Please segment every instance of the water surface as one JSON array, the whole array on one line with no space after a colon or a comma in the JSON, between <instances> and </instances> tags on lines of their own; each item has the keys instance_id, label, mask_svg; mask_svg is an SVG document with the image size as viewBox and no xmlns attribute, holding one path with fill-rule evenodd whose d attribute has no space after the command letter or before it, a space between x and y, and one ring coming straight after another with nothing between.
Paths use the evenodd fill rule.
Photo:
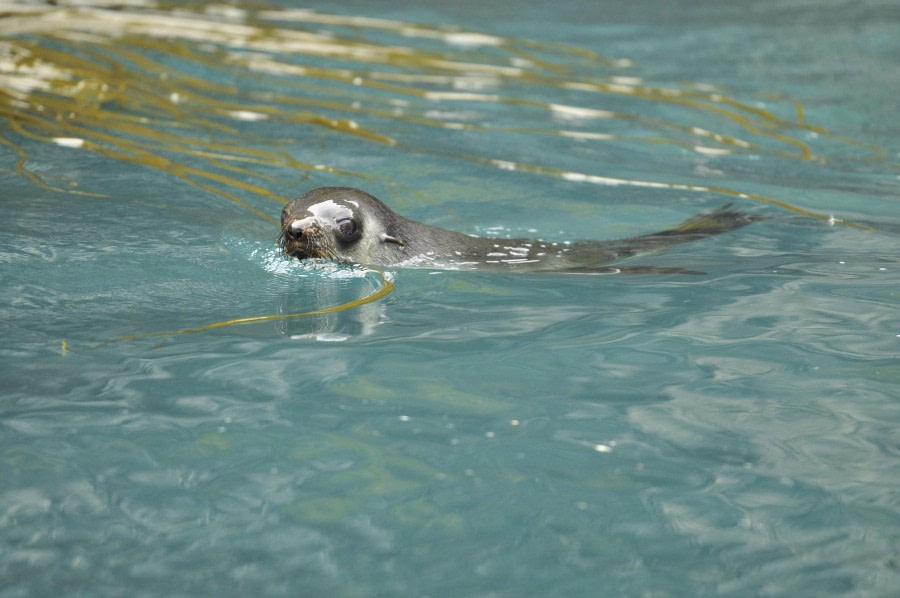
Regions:
<instances>
[{"instance_id":1,"label":"water surface","mask_svg":"<svg viewBox=\"0 0 900 598\"><path fill-rule=\"evenodd\" d=\"M0 577L3 595L308 595L312 596L891 595L900 584L897 407L900 378L898 128L900 17L892 2L519 3L515 10L486 3L322 3L303 10L284 5L124 3L0 4L0 325L4 342L0 351ZM275 222L283 202L313 187L334 184L362 187L409 217L472 234L566 240L611 238L653 232L728 202L767 221L630 263L704 271L703 275L592 276L368 270L348 265L304 265L278 255Z\"/></svg>"}]
</instances>

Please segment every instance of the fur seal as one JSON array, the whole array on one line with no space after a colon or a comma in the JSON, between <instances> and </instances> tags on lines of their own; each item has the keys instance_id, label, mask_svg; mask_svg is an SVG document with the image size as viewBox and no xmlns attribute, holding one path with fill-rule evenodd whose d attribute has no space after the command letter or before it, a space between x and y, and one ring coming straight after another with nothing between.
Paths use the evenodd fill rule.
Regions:
<instances>
[{"instance_id":1,"label":"fur seal","mask_svg":"<svg viewBox=\"0 0 900 598\"><path fill-rule=\"evenodd\" d=\"M551 242L525 239L481 238L435 227L400 216L378 199L363 191L348 187L323 187L307 192L286 205L282 212L279 242L285 254L301 259L316 258L384 267L412 267L459 270L500 270L522 272L616 273L625 271L638 272L691 272L682 269L643 267L610 267L605 265L637 255L656 252L670 246L727 232L749 224L762 218L731 210L728 206L692 217L676 227L652 234L617 240L603 241Z\"/></svg>"}]
</instances>

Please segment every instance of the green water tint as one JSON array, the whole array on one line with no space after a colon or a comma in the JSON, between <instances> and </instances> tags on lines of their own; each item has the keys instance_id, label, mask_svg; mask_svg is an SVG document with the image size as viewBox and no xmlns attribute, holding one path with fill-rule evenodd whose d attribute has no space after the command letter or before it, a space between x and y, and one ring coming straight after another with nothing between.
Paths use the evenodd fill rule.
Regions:
<instances>
[{"instance_id":1,"label":"green water tint","mask_svg":"<svg viewBox=\"0 0 900 598\"><path fill-rule=\"evenodd\" d=\"M384 19L327 14L295 9L249 10L205 3L175 10L149 1L140 7L124 8L0 5L0 113L10 129L19 135L164 171L193 186L275 223L267 201L283 203L286 199L272 187L289 188L297 172L330 174L397 184L373 173L349 171L328 163L308 163L296 159L282 141L254 133L255 125L282 123L298 138L314 128L376 145L389 152L441 153L426 147L413 147L387 133L400 123L477 133L506 132L537 136L550 135L598 143L622 141L671 145L704 155L766 154L789 159L824 162L803 139L810 135L828 138L827 130L806 122L802 104L792 100L772 100L783 116L698 82L669 87L649 84L636 75L629 59L606 59L581 48ZM568 170L497 156L444 152L447 157L502 169L594 184L707 192L768 203L805 216L834 221L833 217L798 207L782 200L728 188L672 181L643 181ZM434 117L433 108L463 102L513 105L553 113L569 127L556 129L499 126L455 120L451 114ZM537 99L563 90L614 97L666 104L686 110L687 121L677 121ZM15 171L45 188L89 195L101 194L78 189L78 181L54 182L52 176L28 170L29 151L7 134L1 141L16 154ZM581 128L579 122L633 123L661 134L630 136ZM219 76L224 70L235 83L227 86L184 71L187 66L200 66ZM688 115L696 113L698 122L721 122L724 130L737 126L745 134L741 137L692 123ZM865 148L873 160L887 159L882 149L843 139L832 140Z\"/></svg>"}]
</instances>

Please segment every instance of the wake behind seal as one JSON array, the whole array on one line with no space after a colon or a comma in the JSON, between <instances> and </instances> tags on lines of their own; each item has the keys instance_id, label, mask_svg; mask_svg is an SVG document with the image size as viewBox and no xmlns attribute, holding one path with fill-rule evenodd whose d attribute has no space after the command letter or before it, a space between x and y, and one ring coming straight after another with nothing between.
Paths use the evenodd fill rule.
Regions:
<instances>
[{"instance_id":1,"label":"wake behind seal","mask_svg":"<svg viewBox=\"0 0 900 598\"><path fill-rule=\"evenodd\" d=\"M402 217L374 196L358 189L347 187L323 187L307 192L285 206L281 215L281 234L279 240L285 254L301 259L316 258L384 267L418 267L459 270L497 270L515 272L609 273L623 270L608 265L633 256L656 252L681 243L697 240L735 230L762 218L731 210L728 206L690 218L676 227L652 234L616 240L558 243L527 239L510 239L474 237L429 225ZM637 267L631 271L655 271L655 269Z\"/></svg>"}]
</instances>

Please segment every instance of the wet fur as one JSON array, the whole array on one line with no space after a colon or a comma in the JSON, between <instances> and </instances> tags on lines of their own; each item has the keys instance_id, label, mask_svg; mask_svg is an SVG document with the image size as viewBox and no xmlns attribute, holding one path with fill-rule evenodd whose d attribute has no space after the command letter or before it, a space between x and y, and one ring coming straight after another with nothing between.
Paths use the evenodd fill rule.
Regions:
<instances>
[{"instance_id":1,"label":"wet fur","mask_svg":"<svg viewBox=\"0 0 900 598\"><path fill-rule=\"evenodd\" d=\"M537 272L610 273L623 271L623 267L609 267L610 264L638 255L658 252L675 245L729 232L762 219L733 209L730 205L695 216L672 228L651 234L616 240L561 243L534 240L473 237L404 218L373 196L356 189L344 187L327 187L310 191L287 205L282 212L282 231L279 242L286 254L303 259L313 257L378 266L425 267L440 269L468 269ZM343 243L337 225L322 218L312 218L310 210L326 204L338 206L340 210L352 212L362 230L360 239L353 243ZM294 234L289 228L300 219L304 222L315 220L308 233ZM661 271L650 266L627 269L633 271ZM675 268L664 271L692 272Z\"/></svg>"}]
</instances>

